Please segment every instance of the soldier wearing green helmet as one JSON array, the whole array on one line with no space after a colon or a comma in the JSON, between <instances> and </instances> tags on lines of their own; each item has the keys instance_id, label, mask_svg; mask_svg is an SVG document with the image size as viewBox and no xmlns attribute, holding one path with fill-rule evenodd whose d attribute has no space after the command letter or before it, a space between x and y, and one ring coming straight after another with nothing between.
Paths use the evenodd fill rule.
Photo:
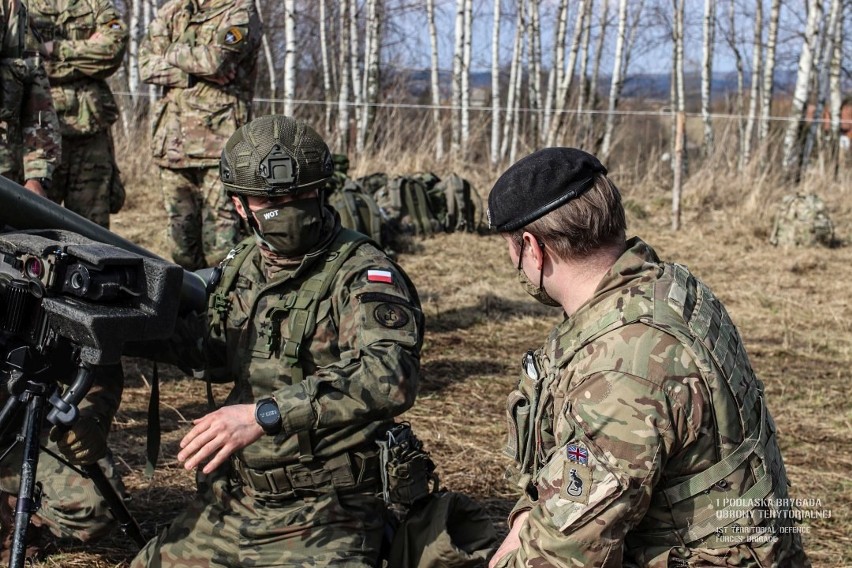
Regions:
<instances>
[{"instance_id":1,"label":"soldier wearing green helmet","mask_svg":"<svg viewBox=\"0 0 852 568\"><path fill-rule=\"evenodd\" d=\"M395 417L413 404L418 384L423 318L416 291L405 273L365 237L342 228L335 212L325 204L322 189L333 172L332 157L323 139L306 124L285 116L264 116L243 125L227 142L221 156L220 176L225 189L254 233L230 253L218 269L205 318L182 320L170 356L165 357L216 382L235 383L224 405L195 420L192 430L183 438L178 459L189 469L198 468L198 498L135 558L131 566L377 566L386 516L375 440L386 432Z\"/></svg>"}]
</instances>

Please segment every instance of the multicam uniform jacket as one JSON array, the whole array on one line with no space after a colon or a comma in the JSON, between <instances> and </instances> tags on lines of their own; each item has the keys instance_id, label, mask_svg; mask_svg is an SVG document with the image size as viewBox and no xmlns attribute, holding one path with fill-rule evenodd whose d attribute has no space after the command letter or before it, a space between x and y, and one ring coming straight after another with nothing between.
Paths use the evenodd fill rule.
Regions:
<instances>
[{"instance_id":1,"label":"multicam uniform jacket","mask_svg":"<svg viewBox=\"0 0 852 568\"><path fill-rule=\"evenodd\" d=\"M3 0L0 4L0 77L0 173L19 182L34 178L51 178L60 156L61 140L59 125L51 98L48 80L38 50L37 43L27 24L26 6L13 1Z\"/></svg>"},{"instance_id":2,"label":"multicam uniform jacket","mask_svg":"<svg viewBox=\"0 0 852 568\"><path fill-rule=\"evenodd\" d=\"M275 398L283 419L282 434L264 437L239 452L238 460L247 467L261 470L300 463L310 450L319 463L352 451L375 450L378 430L414 403L419 376L419 356L424 324L415 290L401 270L380 251L367 242L358 246L336 271L327 294L317 299L315 330L299 342L295 336L306 302L318 294L317 279L333 268L345 244L355 238L355 233L341 230L336 220L333 239L318 252L308 254L294 270L269 280L264 273L259 249L253 248L240 266L237 278L224 303L214 298L209 315L212 325L205 349L206 363L215 380L236 381L226 404L252 403L267 396ZM300 447L297 433L310 432L310 449ZM253 237L237 247L253 246ZM300 365L303 379L294 378Z\"/></svg>"},{"instance_id":3,"label":"multicam uniform jacket","mask_svg":"<svg viewBox=\"0 0 852 568\"><path fill-rule=\"evenodd\" d=\"M157 18L150 25L147 36L140 47L139 62L142 81L165 87L164 97L159 101L154 114L152 141L153 156L160 166L170 168L217 167L221 151L230 135L249 120L256 70L256 56L261 42L262 28L252 0L171 0L159 9Z\"/></svg>"},{"instance_id":4,"label":"multicam uniform jacket","mask_svg":"<svg viewBox=\"0 0 852 568\"><path fill-rule=\"evenodd\" d=\"M520 533L521 547L501 560L498 566L754 566L806 566L799 535L794 533L787 496L787 479L760 381L754 375L736 328L712 292L681 265L661 263L650 246L634 238L588 302L553 330L543 348L526 356L518 388L508 400L510 429L508 451L518 462L512 473L525 492L511 516L530 511Z\"/></svg>"},{"instance_id":5,"label":"multicam uniform jacket","mask_svg":"<svg viewBox=\"0 0 852 568\"><path fill-rule=\"evenodd\" d=\"M55 107L60 120L62 135L69 137L95 134L105 130L118 119L118 109L111 91L105 80L117 71L122 62L128 37L126 26L110 0L30 0L29 4L32 23L42 42L53 42L53 53L45 63ZM97 40L91 39L96 33Z\"/></svg>"}]
</instances>

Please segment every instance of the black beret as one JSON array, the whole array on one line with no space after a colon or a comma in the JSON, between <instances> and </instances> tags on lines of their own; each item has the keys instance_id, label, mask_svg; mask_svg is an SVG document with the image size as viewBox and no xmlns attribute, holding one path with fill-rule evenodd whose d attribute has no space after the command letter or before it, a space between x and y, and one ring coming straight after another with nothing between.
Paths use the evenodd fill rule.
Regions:
<instances>
[{"instance_id":1,"label":"black beret","mask_svg":"<svg viewBox=\"0 0 852 568\"><path fill-rule=\"evenodd\" d=\"M488 199L488 217L490 226L500 232L508 232L523 227L582 194L592 187L596 174L607 174L606 168L591 154L574 148L552 147L537 151L519 160L504 172L493 186Z\"/></svg>"}]
</instances>

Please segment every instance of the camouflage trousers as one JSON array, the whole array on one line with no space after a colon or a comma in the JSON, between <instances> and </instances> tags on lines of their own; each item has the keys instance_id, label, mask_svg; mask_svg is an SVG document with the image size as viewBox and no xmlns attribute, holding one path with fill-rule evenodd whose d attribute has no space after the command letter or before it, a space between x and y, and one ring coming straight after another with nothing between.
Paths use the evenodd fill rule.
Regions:
<instances>
[{"instance_id":1,"label":"camouflage trousers","mask_svg":"<svg viewBox=\"0 0 852 568\"><path fill-rule=\"evenodd\" d=\"M83 477L43 450L39 455L36 480L42 489L41 506L37 513L49 530L58 537L68 537L87 542L101 538L108 534L116 524L105 502L92 481ZM22 444L18 444L13 452L8 455L0 465L0 490L17 495L19 487ZM125 495L125 489L112 457L109 455L97 462L120 497ZM59 450L55 443L48 440L47 432L43 432L41 444L57 454Z\"/></svg>"},{"instance_id":2,"label":"camouflage trousers","mask_svg":"<svg viewBox=\"0 0 852 568\"><path fill-rule=\"evenodd\" d=\"M286 495L262 497L222 474L215 474L215 478L206 481L199 475L198 494L165 531L149 542L131 563L131 568L233 568L248 566L333 567L365 568L378 566L384 526L384 502L373 495L360 493L343 494L335 490L319 492L310 497Z\"/></svg>"},{"instance_id":3,"label":"camouflage trousers","mask_svg":"<svg viewBox=\"0 0 852 568\"><path fill-rule=\"evenodd\" d=\"M187 270L194 270L218 264L233 247L243 238L240 219L230 198L225 194L217 168L194 168L172 169L160 167L161 186L168 219L168 233L171 243L173 260Z\"/></svg>"},{"instance_id":4,"label":"camouflage trousers","mask_svg":"<svg viewBox=\"0 0 852 568\"><path fill-rule=\"evenodd\" d=\"M124 189L116 162L112 139L108 130L89 136L63 138L61 162L54 172L51 187L46 193L51 200L103 227L109 228L109 214L118 212L124 201Z\"/></svg>"}]
</instances>

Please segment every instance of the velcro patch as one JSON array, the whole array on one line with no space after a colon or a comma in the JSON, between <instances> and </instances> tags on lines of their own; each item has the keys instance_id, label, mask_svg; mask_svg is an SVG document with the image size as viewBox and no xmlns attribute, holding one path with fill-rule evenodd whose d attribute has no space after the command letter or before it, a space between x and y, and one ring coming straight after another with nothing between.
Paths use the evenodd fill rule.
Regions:
<instances>
[{"instance_id":1,"label":"velcro patch","mask_svg":"<svg viewBox=\"0 0 852 568\"><path fill-rule=\"evenodd\" d=\"M380 303L374 310L373 314L376 321L381 325L388 328L394 329L402 327L406 325L410 319L408 313L400 306L390 303Z\"/></svg>"},{"instance_id":2,"label":"velcro patch","mask_svg":"<svg viewBox=\"0 0 852 568\"><path fill-rule=\"evenodd\" d=\"M119 30L123 28L123 23L118 19L113 19L107 23L107 27L108 27L113 30Z\"/></svg>"},{"instance_id":3,"label":"velcro patch","mask_svg":"<svg viewBox=\"0 0 852 568\"><path fill-rule=\"evenodd\" d=\"M588 504L591 485L591 473L588 467L578 466L574 467L566 467L564 473L563 484L559 495L564 499L584 504Z\"/></svg>"}]
</instances>

